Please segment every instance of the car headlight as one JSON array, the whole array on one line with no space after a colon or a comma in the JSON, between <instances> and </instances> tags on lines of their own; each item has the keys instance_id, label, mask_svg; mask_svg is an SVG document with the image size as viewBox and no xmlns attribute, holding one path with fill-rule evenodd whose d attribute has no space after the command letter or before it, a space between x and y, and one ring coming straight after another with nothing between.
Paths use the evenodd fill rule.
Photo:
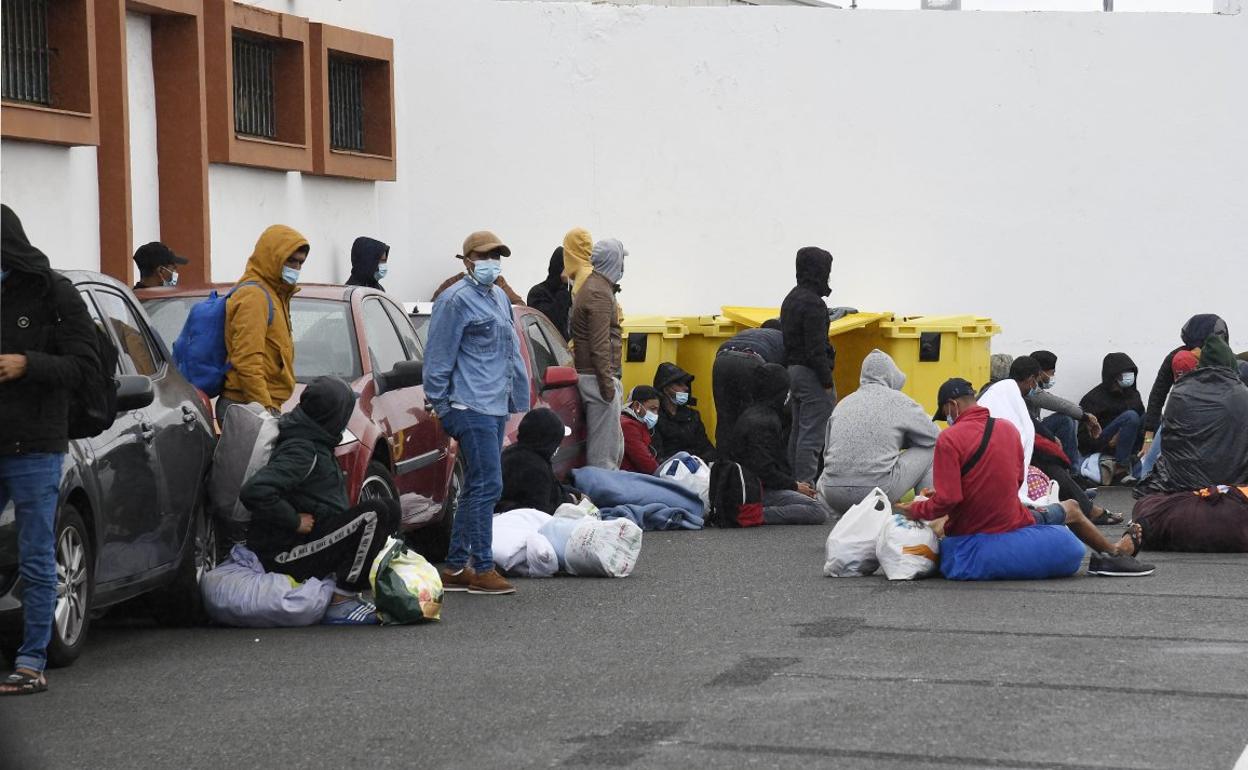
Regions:
<instances>
[{"instance_id":1,"label":"car headlight","mask_svg":"<svg viewBox=\"0 0 1248 770\"><path fill-rule=\"evenodd\" d=\"M343 429L338 446L340 447L360 440L348 429Z\"/></svg>"}]
</instances>

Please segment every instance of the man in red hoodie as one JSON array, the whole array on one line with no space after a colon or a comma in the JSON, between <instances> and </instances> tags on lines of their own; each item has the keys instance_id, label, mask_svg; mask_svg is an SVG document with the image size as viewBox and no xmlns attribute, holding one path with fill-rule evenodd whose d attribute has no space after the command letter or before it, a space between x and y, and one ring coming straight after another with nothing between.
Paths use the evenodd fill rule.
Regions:
<instances>
[{"instance_id":1,"label":"man in red hoodie","mask_svg":"<svg viewBox=\"0 0 1248 770\"><path fill-rule=\"evenodd\" d=\"M651 386L638 385L631 392L629 402L621 412L620 419L624 440L624 453L620 465L620 470L652 474L658 469L657 451L653 445L653 431L658 421L660 404L660 392Z\"/></svg>"},{"instance_id":2,"label":"man in red hoodie","mask_svg":"<svg viewBox=\"0 0 1248 770\"><path fill-rule=\"evenodd\" d=\"M998 534L1037 524L1067 524L1078 538L1095 549L1087 572L1107 576L1140 576L1153 573L1155 567L1136 561L1138 533L1129 530L1119 543L1111 545L1080 511L1073 501L1051 505L1044 509L1030 510L1019 501L1018 492L1024 476L1022 444L1017 428L1004 419L991 419L988 410L976 404L974 389L968 381L954 377L939 388L936 420L944 420L951 426L937 438L933 468L934 490L923 490L927 499L897 504L894 508L911 519L931 521L946 518L945 535Z\"/></svg>"}]
</instances>

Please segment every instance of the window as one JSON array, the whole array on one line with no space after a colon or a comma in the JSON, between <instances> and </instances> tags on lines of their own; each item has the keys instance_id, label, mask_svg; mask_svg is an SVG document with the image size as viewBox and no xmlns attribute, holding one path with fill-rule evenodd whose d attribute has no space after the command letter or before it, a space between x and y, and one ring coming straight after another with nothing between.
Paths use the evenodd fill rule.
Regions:
<instances>
[{"instance_id":1,"label":"window","mask_svg":"<svg viewBox=\"0 0 1248 770\"><path fill-rule=\"evenodd\" d=\"M526 325L531 355L534 369L533 378L539 386L544 385L545 374L548 367L558 365L558 362L549 344L535 320L530 320Z\"/></svg>"},{"instance_id":2,"label":"window","mask_svg":"<svg viewBox=\"0 0 1248 770\"><path fill-rule=\"evenodd\" d=\"M369 180L392 180L396 179L393 79L393 43L390 39L320 23L311 23L309 32L313 162L313 171L317 174Z\"/></svg>"},{"instance_id":3,"label":"window","mask_svg":"<svg viewBox=\"0 0 1248 770\"><path fill-rule=\"evenodd\" d=\"M52 105L50 81L50 53L48 31L48 0L3 0L1 25L2 29L3 98L18 101L44 105Z\"/></svg>"},{"instance_id":4,"label":"window","mask_svg":"<svg viewBox=\"0 0 1248 770\"><path fill-rule=\"evenodd\" d=\"M363 315L366 339L374 372L383 373L391 371L399 362L408 360L402 343L380 300L372 299L364 301Z\"/></svg>"},{"instance_id":5,"label":"window","mask_svg":"<svg viewBox=\"0 0 1248 770\"><path fill-rule=\"evenodd\" d=\"M273 139L277 138L274 78L275 46L261 39L235 34L233 40L234 103L235 130L238 134Z\"/></svg>"},{"instance_id":6,"label":"window","mask_svg":"<svg viewBox=\"0 0 1248 770\"><path fill-rule=\"evenodd\" d=\"M574 360L572 354L568 351L566 343L562 335L555 328L553 324L543 315L539 313L532 316L534 320L542 330L557 361L556 365L569 367L574 366Z\"/></svg>"},{"instance_id":7,"label":"window","mask_svg":"<svg viewBox=\"0 0 1248 770\"><path fill-rule=\"evenodd\" d=\"M402 340L407 353L408 360L423 361L423 344L414 331L407 315L394 305L388 302L383 303Z\"/></svg>"},{"instance_id":8,"label":"window","mask_svg":"<svg viewBox=\"0 0 1248 770\"><path fill-rule=\"evenodd\" d=\"M162 359L144 333L144 326L126 300L121 296L111 291L97 289L94 293L99 303L101 311L114 332L114 336L120 344L119 351L121 360L128 362L135 373L151 377L156 375Z\"/></svg>"},{"instance_id":9,"label":"window","mask_svg":"<svg viewBox=\"0 0 1248 770\"><path fill-rule=\"evenodd\" d=\"M107 327L105 327L103 319L89 293L80 290L80 295L93 321L99 329L103 330L108 337ZM119 356L115 374L119 376L125 374L120 356Z\"/></svg>"},{"instance_id":10,"label":"window","mask_svg":"<svg viewBox=\"0 0 1248 770\"><path fill-rule=\"evenodd\" d=\"M365 148L364 129L365 107L363 89L363 65L358 61L341 56L329 55L329 108L331 149L363 152Z\"/></svg>"},{"instance_id":11,"label":"window","mask_svg":"<svg viewBox=\"0 0 1248 770\"><path fill-rule=\"evenodd\" d=\"M353 327L348 314L350 307L348 303L329 300L304 299L296 297L291 304L291 324L295 355L296 380L303 384L321 376L330 376L353 381L360 376L359 360Z\"/></svg>"}]
</instances>

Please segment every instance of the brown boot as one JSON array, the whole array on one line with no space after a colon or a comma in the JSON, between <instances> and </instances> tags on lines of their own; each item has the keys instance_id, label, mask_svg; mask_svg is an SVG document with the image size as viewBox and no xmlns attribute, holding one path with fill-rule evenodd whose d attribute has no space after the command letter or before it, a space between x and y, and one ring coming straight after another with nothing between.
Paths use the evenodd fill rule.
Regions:
<instances>
[{"instance_id":1,"label":"brown boot","mask_svg":"<svg viewBox=\"0 0 1248 770\"><path fill-rule=\"evenodd\" d=\"M517 590L493 568L486 572L474 573L468 585L468 592L474 594L512 594Z\"/></svg>"},{"instance_id":2,"label":"brown boot","mask_svg":"<svg viewBox=\"0 0 1248 770\"><path fill-rule=\"evenodd\" d=\"M448 568L441 569L441 578L444 592L464 592L469 590L470 584L474 577L475 573L471 568L465 567L454 573Z\"/></svg>"}]
</instances>

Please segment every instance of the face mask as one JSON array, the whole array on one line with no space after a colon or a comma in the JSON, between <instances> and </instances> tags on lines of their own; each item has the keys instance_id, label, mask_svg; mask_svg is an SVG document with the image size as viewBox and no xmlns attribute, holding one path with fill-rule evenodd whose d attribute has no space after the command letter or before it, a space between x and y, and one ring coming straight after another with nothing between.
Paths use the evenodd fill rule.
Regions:
<instances>
[{"instance_id":1,"label":"face mask","mask_svg":"<svg viewBox=\"0 0 1248 770\"><path fill-rule=\"evenodd\" d=\"M954 425L956 417L953 415L946 409L946 419L947 425L951 426Z\"/></svg>"},{"instance_id":2,"label":"face mask","mask_svg":"<svg viewBox=\"0 0 1248 770\"><path fill-rule=\"evenodd\" d=\"M673 400L675 404L680 405L684 405L688 402L689 398L689 392L678 392L673 395Z\"/></svg>"},{"instance_id":3,"label":"face mask","mask_svg":"<svg viewBox=\"0 0 1248 770\"><path fill-rule=\"evenodd\" d=\"M163 285L169 287L175 287L178 285L179 275L177 271L171 271L168 278L162 278Z\"/></svg>"},{"instance_id":4,"label":"face mask","mask_svg":"<svg viewBox=\"0 0 1248 770\"><path fill-rule=\"evenodd\" d=\"M300 270L292 267L284 266L282 269L282 280L288 284L293 285L298 282L300 274Z\"/></svg>"},{"instance_id":5,"label":"face mask","mask_svg":"<svg viewBox=\"0 0 1248 770\"><path fill-rule=\"evenodd\" d=\"M1055 384L1055 377L1051 377L1047 381L1040 383L1039 387L1043 390L1049 390L1053 388Z\"/></svg>"},{"instance_id":6,"label":"face mask","mask_svg":"<svg viewBox=\"0 0 1248 770\"><path fill-rule=\"evenodd\" d=\"M388 264L383 263L379 265L375 274L375 279L379 281L383 279L387 276L388 272Z\"/></svg>"},{"instance_id":7,"label":"face mask","mask_svg":"<svg viewBox=\"0 0 1248 770\"><path fill-rule=\"evenodd\" d=\"M1121 388L1129 388L1133 386L1135 382L1135 374L1132 372L1121 374L1118 381Z\"/></svg>"},{"instance_id":8,"label":"face mask","mask_svg":"<svg viewBox=\"0 0 1248 770\"><path fill-rule=\"evenodd\" d=\"M642 416L643 421L647 425L648 429L653 430L657 424L659 417L658 412L645 411Z\"/></svg>"},{"instance_id":9,"label":"face mask","mask_svg":"<svg viewBox=\"0 0 1248 770\"><path fill-rule=\"evenodd\" d=\"M501 272L501 260L495 259L475 262L473 266L473 277L479 282L485 285L492 285Z\"/></svg>"},{"instance_id":10,"label":"face mask","mask_svg":"<svg viewBox=\"0 0 1248 770\"><path fill-rule=\"evenodd\" d=\"M1028 393L1028 397L1034 397L1042 391L1041 387L1037 386L1032 388Z\"/></svg>"}]
</instances>

